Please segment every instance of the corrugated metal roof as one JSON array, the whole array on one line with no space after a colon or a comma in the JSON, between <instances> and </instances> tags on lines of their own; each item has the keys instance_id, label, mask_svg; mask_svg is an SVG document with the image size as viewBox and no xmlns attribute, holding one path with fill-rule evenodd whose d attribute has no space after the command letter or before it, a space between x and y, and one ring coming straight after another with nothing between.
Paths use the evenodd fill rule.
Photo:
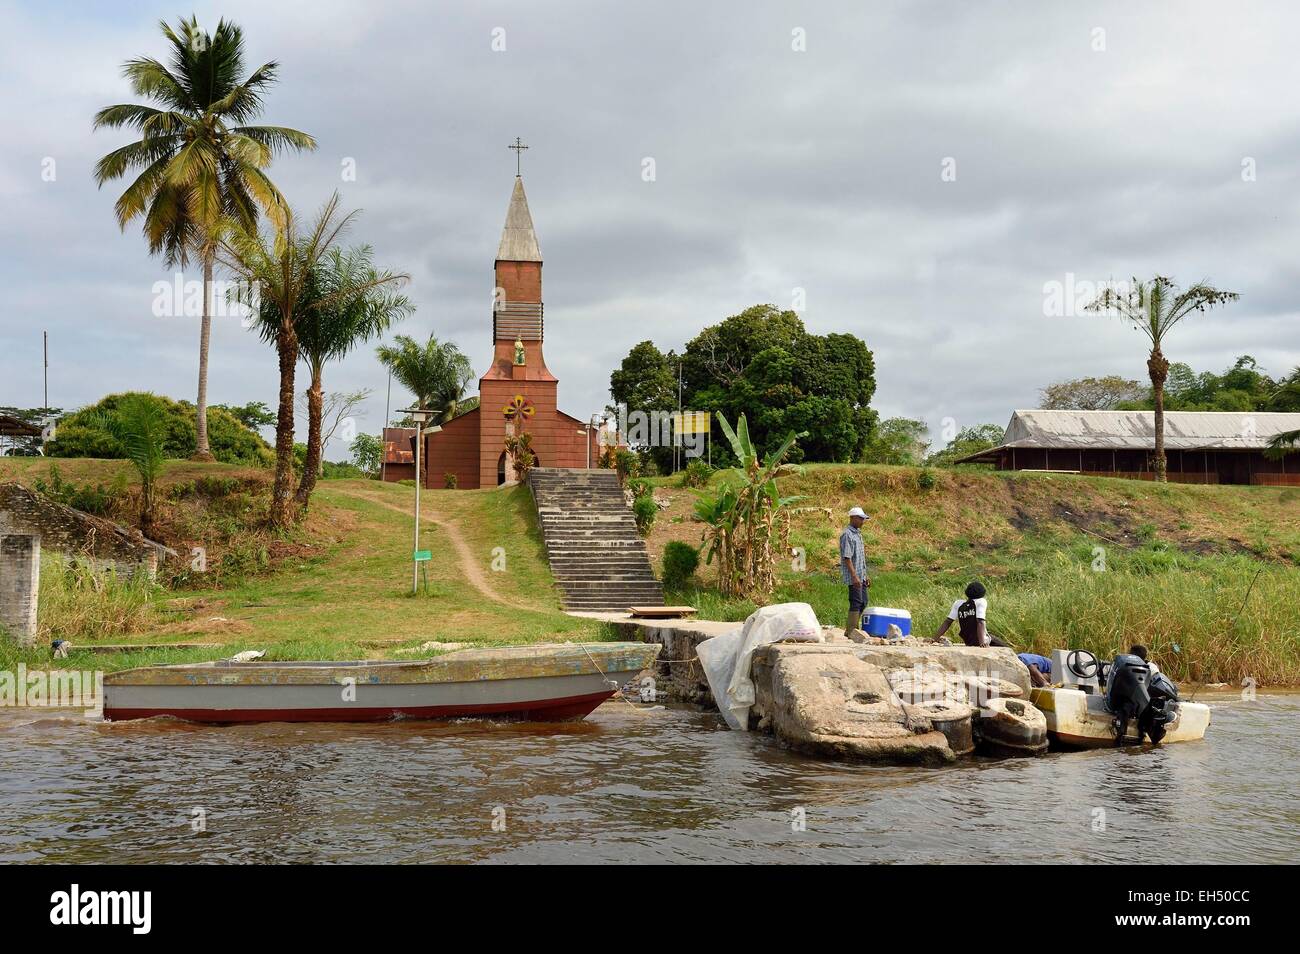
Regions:
<instances>
[{"instance_id":1,"label":"corrugated metal roof","mask_svg":"<svg viewBox=\"0 0 1300 954\"><path fill-rule=\"evenodd\" d=\"M516 177L503 232L496 258L499 261L515 261L542 262L541 255L523 186L521 177Z\"/></svg>"},{"instance_id":2,"label":"corrugated metal roof","mask_svg":"<svg viewBox=\"0 0 1300 954\"><path fill-rule=\"evenodd\" d=\"M1086 411L1033 409L1014 411L1000 446L1007 447L1090 449L1153 449L1155 436L1153 411ZM1263 450L1273 436L1282 432L1300 429L1300 413L1254 412L1203 412L1169 411L1165 413L1165 445L1167 449L1194 450Z\"/></svg>"}]
</instances>

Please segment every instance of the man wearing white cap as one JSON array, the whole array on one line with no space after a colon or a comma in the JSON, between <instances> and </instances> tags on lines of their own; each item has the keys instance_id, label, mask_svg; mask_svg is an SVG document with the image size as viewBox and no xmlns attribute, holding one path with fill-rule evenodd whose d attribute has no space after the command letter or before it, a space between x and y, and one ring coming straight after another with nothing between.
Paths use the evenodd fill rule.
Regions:
<instances>
[{"instance_id":1,"label":"man wearing white cap","mask_svg":"<svg viewBox=\"0 0 1300 954\"><path fill-rule=\"evenodd\" d=\"M863 522L868 518L862 508L855 506L849 510L849 525L839 537L840 566L842 580L849 588L849 612L845 636L851 639L858 628L862 612L866 607L870 583L868 578L864 547L860 531Z\"/></svg>"}]
</instances>

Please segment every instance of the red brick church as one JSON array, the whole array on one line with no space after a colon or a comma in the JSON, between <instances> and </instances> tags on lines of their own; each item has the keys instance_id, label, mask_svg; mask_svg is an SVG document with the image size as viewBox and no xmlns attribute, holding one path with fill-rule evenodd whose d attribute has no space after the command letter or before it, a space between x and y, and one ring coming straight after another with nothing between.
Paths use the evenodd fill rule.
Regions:
<instances>
[{"instance_id":1,"label":"red brick church","mask_svg":"<svg viewBox=\"0 0 1300 954\"><path fill-rule=\"evenodd\" d=\"M568 468L594 467L599 453L596 433L586 422L559 411L557 404L557 377L547 368L543 354L544 324L542 289L542 259L521 177L517 174L496 259L492 328L494 352L491 365L480 379L480 407L443 424L440 432L426 433L421 464L423 484L429 488L445 487L447 474L455 474L457 488L470 489L495 486L516 479L503 447L508 427L532 434L532 449L538 466ZM413 429L385 428L385 478L390 481L413 478Z\"/></svg>"}]
</instances>

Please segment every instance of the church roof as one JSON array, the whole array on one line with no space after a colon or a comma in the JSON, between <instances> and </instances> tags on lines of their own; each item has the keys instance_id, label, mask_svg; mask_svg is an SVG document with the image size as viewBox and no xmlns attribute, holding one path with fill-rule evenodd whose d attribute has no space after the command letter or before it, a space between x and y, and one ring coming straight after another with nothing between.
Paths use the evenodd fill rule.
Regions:
<instances>
[{"instance_id":1,"label":"church roof","mask_svg":"<svg viewBox=\"0 0 1300 954\"><path fill-rule=\"evenodd\" d=\"M515 182L498 251L496 257L497 261L541 262L542 259L521 178L517 176Z\"/></svg>"}]
</instances>

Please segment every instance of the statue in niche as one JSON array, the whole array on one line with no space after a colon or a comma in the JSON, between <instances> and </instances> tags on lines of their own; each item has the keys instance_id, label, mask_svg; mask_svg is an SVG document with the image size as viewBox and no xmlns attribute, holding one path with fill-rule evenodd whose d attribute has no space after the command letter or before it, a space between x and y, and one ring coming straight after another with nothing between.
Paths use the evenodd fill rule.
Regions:
<instances>
[{"instance_id":1,"label":"statue in niche","mask_svg":"<svg viewBox=\"0 0 1300 954\"><path fill-rule=\"evenodd\" d=\"M524 346L521 339L517 338L514 344L514 364L517 366L522 366L526 363Z\"/></svg>"}]
</instances>

